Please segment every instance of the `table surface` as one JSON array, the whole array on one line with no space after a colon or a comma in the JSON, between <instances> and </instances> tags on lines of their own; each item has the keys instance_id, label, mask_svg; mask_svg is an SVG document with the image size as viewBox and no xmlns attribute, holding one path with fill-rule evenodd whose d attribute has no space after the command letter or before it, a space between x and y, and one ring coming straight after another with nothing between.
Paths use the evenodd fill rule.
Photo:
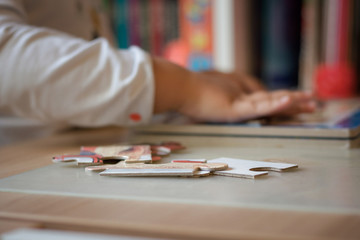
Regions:
<instances>
[{"instance_id":1,"label":"table surface","mask_svg":"<svg viewBox=\"0 0 360 240\"><path fill-rule=\"evenodd\" d=\"M222 137L180 136L141 134L118 128L104 128L106 129L75 130L32 141L6 146L0 149L0 220L25 222L51 229L59 229L159 237L223 239L251 238L256 239L357 239L360 235L358 227L360 223L360 149L342 149L322 146L304 147L298 142L294 144L269 144L270 139ZM257 160L272 160L299 164L299 169L280 173L272 172L268 175L254 180L219 176L213 176L200 178L138 177L125 178L103 177L96 174L86 174L82 168L67 164L52 164L51 157L58 154L79 152L79 146L151 142L159 142L169 140L179 141L188 148L163 159L168 162L171 158L205 158L230 157Z\"/></svg>"}]
</instances>

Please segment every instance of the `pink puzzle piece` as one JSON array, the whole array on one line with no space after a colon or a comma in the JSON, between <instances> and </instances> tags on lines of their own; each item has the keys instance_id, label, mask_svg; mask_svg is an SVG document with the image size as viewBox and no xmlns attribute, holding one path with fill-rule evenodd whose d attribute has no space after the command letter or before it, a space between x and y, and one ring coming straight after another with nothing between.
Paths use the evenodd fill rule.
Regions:
<instances>
[{"instance_id":1,"label":"pink puzzle piece","mask_svg":"<svg viewBox=\"0 0 360 240\"><path fill-rule=\"evenodd\" d=\"M78 155L62 155L53 157L53 162L77 162L78 165L101 165L112 160L122 160L128 163L148 163L152 162L151 150L149 145L113 145L109 146L87 146L81 147L81 153Z\"/></svg>"},{"instance_id":2,"label":"pink puzzle piece","mask_svg":"<svg viewBox=\"0 0 360 240\"><path fill-rule=\"evenodd\" d=\"M152 161L156 161L161 160L161 157L169 154L174 151L186 148L180 143L176 142L163 142L159 144L124 145L96 146L87 146L81 147L81 154L61 155L53 157L53 162L77 162L78 165L88 166L115 163L119 161L124 161L127 163L151 163Z\"/></svg>"}]
</instances>

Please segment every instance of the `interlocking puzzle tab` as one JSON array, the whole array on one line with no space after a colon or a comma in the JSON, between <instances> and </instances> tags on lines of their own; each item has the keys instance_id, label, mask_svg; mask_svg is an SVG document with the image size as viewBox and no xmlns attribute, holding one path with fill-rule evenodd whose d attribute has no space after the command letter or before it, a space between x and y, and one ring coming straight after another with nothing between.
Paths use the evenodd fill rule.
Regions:
<instances>
[{"instance_id":1,"label":"interlocking puzzle tab","mask_svg":"<svg viewBox=\"0 0 360 240\"><path fill-rule=\"evenodd\" d=\"M255 178L259 176L268 174L268 171L277 171L279 172L291 169L297 168L299 166L295 164L273 162L257 161L240 159L228 158L223 157L223 158L212 159L207 162L212 163L225 163L229 165L229 169L222 171L217 171L213 173L216 175L246 178Z\"/></svg>"}]
</instances>

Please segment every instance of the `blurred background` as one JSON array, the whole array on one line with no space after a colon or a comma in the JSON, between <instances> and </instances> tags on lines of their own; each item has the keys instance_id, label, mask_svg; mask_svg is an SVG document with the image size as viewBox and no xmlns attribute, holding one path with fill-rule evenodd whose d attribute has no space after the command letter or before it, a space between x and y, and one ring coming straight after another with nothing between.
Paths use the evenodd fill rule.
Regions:
<instances>
[{"instance_id":1,"label":"blurred background","mask_svg":"<svg viewBox=\"0 0 360 240\"><path fill-rule=\"evenodd\" d=\"M137 45L154 55L161 56L192 70L197 71L214 69L226 72L234 72L256 76L270 89L301 89L315 92L318 98L323 100L336 99L345 99L360 96L360 48L360 0L99 0L102 9L111 15L111 26L115 35L115 42L118 47L124 49L132 45ZM2 112L0 116L0 145L47 135L59 129L56 127L45 127L39 122L16 118Z\"/></svg>"},{"instance_id":2,"label":"blurred background","mask_svg":"<svg viewBox=\"0 0 360 240\"><path fill-rule=\"evenodd\" d=\"M108 2L112 15L112 21L118 47L126 48L132 45L137 45L155 55L161 56L195 71L214 69L229 72L233 71L255 75L270 89L302 89L316 92L317 96L321 99L351 98L359 95L359 75L360 10L360 1L355 0L196 0L113 0Z\"/></svg>"}]
</instances>

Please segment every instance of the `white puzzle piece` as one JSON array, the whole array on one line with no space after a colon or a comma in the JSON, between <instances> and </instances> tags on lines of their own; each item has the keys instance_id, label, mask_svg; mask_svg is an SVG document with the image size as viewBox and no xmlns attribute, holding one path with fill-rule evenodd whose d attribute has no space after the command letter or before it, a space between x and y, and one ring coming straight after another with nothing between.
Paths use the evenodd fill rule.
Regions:
<instances>
[{"instance_id":1,"label":"white puzzle piece","mask_svg":"<svg viewBox=\"0 0 360 240\"><path fill-rule=\"evenodd\" d=\"M196 176L194 177L203 176L208 176L211 172L221 170L227 169L228 165L223 163L175 163L153 164L149 164L135 163L127 164L124 162L119 162L119 163L112 165L90 166L85 168L86 171L101 171L100 175L103 176Z\"/></svg>"},{"instance_id":2,"label":"white puzzle piece","mask_svg":"<svg viewBox=\"0 0 360 240\"><path fill-rule=\"evenodd\" d=\"M219 171L212 172L216 175L236 177L249 178L255 178L259 176L268 174L268 171L282 171L299 167L296 164L282 163L267 162L261 161L247 160L231 158L227 158L223 157L224 158L220 158L209 160L208 159L208 163L224 163L228 164L228 169Z\"/></svg>"},{"instance_id":3,"label":"white puzzle piece","mask_svg":"<svg viewBox=\"0 0 360 240\"><path fill-rule=\"evenodd\" d=\"M136 169L127 168L123 169L108 169L100 173L100 175L105 176L176 176L191 177L202 176L206 176L210 175L210 171L206 170L199 170L191 168L185 169Z\"/></svg>"},{"instance_id":4,"label":"white puzzle piece","mask_svg":"<svg viewBox=\"0 0 360 240\"><path fill-rule=\"evenodd\" d=\"M137 169L125 168L123 169L107 169L104 171L100 173L100 175L105 176L193 176L195 170L191 168L189 169Z\"/></svg>"}]
</instances>

